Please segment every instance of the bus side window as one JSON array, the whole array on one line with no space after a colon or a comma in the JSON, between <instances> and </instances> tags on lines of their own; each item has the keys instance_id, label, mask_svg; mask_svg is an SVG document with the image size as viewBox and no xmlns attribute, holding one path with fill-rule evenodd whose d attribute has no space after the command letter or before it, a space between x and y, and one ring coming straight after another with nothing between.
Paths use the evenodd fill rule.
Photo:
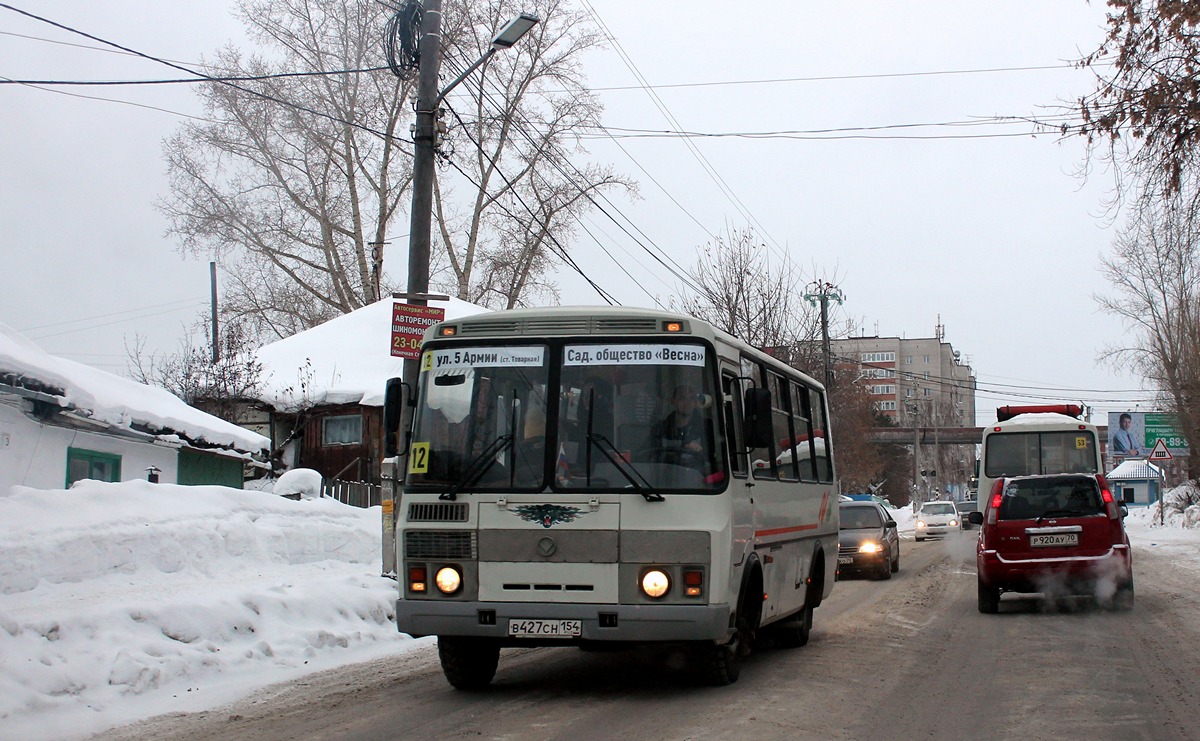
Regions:
<instances>
[{"instance_id":1,"label":"bus side window","mask_svg":"<svg viewBox=\"0 0 1200 741\"><path fill-rule=\"evenodd\" d=\"M809 396L811 412L810 416L814 429L814 436L817 429L823 433L823 437L816 438L823 441L816 455L817 479L825 484L834 482L832 437L829 428L829 421L827 417L824 396L821 392L815 389L809 389Z\"/></svg>"},{"instance_id":2,"label":"bus side window","mask_svg":"<svg viewBox=\"0 0 1200 741\"><path fill-rule=\"evenodd\" d=\"M751 471L754 478L759 479L776 479L777 475L774 454L769 443L767 447L751 448L749 456ZM769 389L762 367L757 363L743 356L742 361L742 375L751 379L753 386L759 389ZM745 385L744 390L750 387Z\"/></svg>"},{"instance_id":3,"label":"bus side window","mask_svg":"<svg viewBox=\"0 0 1200 741\"><path fill-rule=\"evenodd\" d=\"M742 411L741 386L738 382L735 374L725 371L722 375L722 388L724 399L725 435L733 474L737 476L745 476L747 472L747 463L742 424L743 418Z\"/></svg>"},{"instance_id":4,"label":"bus side window","mask_svg":"<svg viewBox=\"0 0 1200 741\"><path fill-rule=\"evenodd\" d=\"M812 422L812 414L809 407L809 395L807 387L797 383L791 385L794 435L797 441L795 446L800 466L799 476L802 481L818 481L817 462L821 452L816 449L817 444L814 440L814 426Z\"/></svg>"},{"instance_id":5,"label":"bus side window","mask_svg":"<svg viewBox=\"0 0 1200 741\"><path fill-rule=\"evenodd\" d=\"M780 479L798 481L797 464L797 452L795 448L795 436L800 434L799 430L793 433L792 424L790 384L784 377L771 373L769 377L772 396L772 424L774 432L774 441L777 446L775 453Z\"/></svg>"}]
</instances>

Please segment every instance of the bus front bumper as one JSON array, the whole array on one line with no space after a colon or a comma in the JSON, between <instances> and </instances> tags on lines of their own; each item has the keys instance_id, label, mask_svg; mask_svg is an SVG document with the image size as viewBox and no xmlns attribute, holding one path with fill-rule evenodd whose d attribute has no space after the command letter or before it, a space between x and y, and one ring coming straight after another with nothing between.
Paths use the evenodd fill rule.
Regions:
<instances>
[{"instance_id":1,"label":"bus front bumper","mask_svg":"<svg viewBox=\"0 0 1200 741\"><path fill-rule=\"evenodd\" d=\"M667 642L726 639L730 633L730 605L643 605L563 603L461 602L399 599L395 605L398 630L416 637L428 635L469 636L502 640L507 646L562 645L585 641L610 642ZM509 636L510 621L580 621L580 636L531 638Z\"/></svg>"}]
</instances>

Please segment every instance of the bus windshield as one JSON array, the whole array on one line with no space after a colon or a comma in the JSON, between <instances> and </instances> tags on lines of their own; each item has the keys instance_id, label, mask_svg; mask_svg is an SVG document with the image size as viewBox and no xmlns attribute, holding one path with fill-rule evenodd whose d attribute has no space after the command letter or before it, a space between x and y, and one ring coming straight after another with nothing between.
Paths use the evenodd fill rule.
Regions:
<instances>
[{"instance_id":1,"label":"bus windshield","mask_svg":"<svg viewBox=\"0 0 1200 741\"><path fill-rule=\"evenodd\" d=\"M545 345L461 346L426 351L422 356L420 391L407 469L409 485L429 485L447 489L470 487L484 489L541 489L545 484L545 428L547 391L549 378L548 349Z\"/></svg>"},{"instance_id":2,"label":"bus windshield","mask_svg":"<svg viewBox=\"0 0 1200 741\"><path fill-rule=\"evenodd\" d=\"M725 487L725 464L722 446L718 445L716 421L720 408L707 349L702 344L624 343L565 345L560 378L556 434L554 486L561 489L632 489L643 493L676 490L712 490Z\"/></svg>"},{"instance_id":3,"label":"bus windshield","mask_svg":"<svg viewBox=\"0 0 1200 741\"><path fill-rule=\"evenodd\" d=\"M1017 432L992 434L987 437L984 454L985 476L991 478L1060 473L1097 473L1096 437L1088 430L1071 430L1069 431Z\"/></svg>"},{"instance_id":4,"label":"bus windshield","mask_svg":"<svg viewBox=\"0 0 1200 741\"><path fill-rule=\"evenodd\" d=\"M603 344L567 344L560 349L543 344L491 346L436 346L423 352L419 395L407 465L407 486L431 486L451 498L461 492L509 490L632 491L654 500L665 492L713 492L725 488L726 464L716 422L721 407L714 387L712 361L705 345L626 341Z\"/></svg>"}]
</instances>

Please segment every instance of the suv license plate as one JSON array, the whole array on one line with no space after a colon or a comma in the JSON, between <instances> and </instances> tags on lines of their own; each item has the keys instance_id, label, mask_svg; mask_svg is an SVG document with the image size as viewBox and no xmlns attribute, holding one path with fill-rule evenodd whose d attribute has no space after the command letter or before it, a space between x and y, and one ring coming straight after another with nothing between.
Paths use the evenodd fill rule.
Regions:
<instances>
[{"instance_id":1,"label":"suv license plate","mask_svg":"<svg viewBox=\"0 0 1200 741\"><path fill-rule=\"evenodd\" d=\"M1030 547L1078 546L1079 538L1078 533L1061 533L1059 534L1036 534L1030 535Z\"/></svg>"},{"instance_id":2,"label":"suv license plate","mask_svg":"<svg viewBox=\"0 0 1200 741\"><path fill-rule=\"evenodd\" d=\"M510 619L508 626L508 636L513 637L528 637L569 638L580 637L582 633L582 620L551 620L529 619Z\"/></svg>"}]
</instances>

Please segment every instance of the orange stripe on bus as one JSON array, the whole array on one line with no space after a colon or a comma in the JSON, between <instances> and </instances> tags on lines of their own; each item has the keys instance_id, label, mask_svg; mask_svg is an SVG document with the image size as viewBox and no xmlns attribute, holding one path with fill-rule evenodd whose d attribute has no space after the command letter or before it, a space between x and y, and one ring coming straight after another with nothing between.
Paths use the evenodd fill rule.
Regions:
<instances>
[{"instance_id":1,"label":"orange stripe on bus","mask_svg":"<svg viewBox=\"0 0 1200 741\"><path fill-rule=\"evenodd\" d=\"M762 537L817 529L820 523L814 523L812 524L806 524L792 527L767 530L755 532L755 537Z\"/></svg>"}]
</instances>

